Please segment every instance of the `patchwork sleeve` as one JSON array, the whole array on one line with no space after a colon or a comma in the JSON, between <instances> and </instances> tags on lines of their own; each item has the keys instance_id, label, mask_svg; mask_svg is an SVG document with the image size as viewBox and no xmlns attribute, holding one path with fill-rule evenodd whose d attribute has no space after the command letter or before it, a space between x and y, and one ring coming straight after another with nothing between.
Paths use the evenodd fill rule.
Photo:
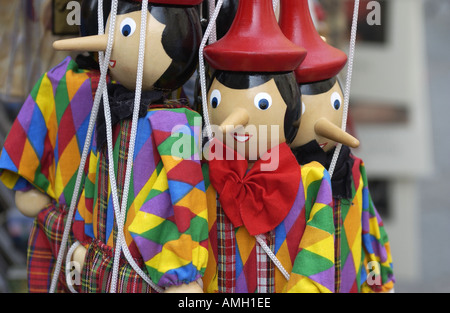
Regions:
<instances>
[{"instance_id":1,"label":"patchwork sleeve","mask_svg":"<svg viewBox=\"0 0 450 313\"><path fill-rule=\"evenodd\" d=\"M92 105L92 97L90 81L87 74L78 70L77 64L68 56L62 63L43 75L34 87L22 107L6 139L0 158L0 178L5 185L14 190L26 190L33 187L47 194L52 198L61 201L67 202L69 195L65 187L73 185L73 177L78 168L88 122Z\"/></svg>"},{"instance_id":2,"label":"patchwork sleeve","mask_svg":"<svg viewBox=\"0 0 450 313\"><path fill-rule=\"evenodd\" d=\"M368 181L364 164L361 162L360 168L361 176L363 183L363 189L362 229L362 242L364 250L364 265L366 272L365 280L361 289L362 292L388 292L393 289L395 281L392 258L390 248L389 239L382 220L372 200L368 186Z\"/></svg>"},{"instance_id":3,"label":"patchwork sleeve","mask_svg":"<svg viewBox=\"0 0 450 313\"><path fill-rule=\"evenodd\" d=\"M201 119L199 114L187 109L174 109L170 110L158 110L149 117L152 133L152 137L160 159L155 156L156 169L153 176L153 186L148 194L147 198L128 229L140 251L151 279L161 287L191 283L202 277L205 271L208 257L207 244L208 233L206 193L200 161L200 135Z\"/></svg>"},{"instance_id":4,"label":"patchwork sleeve","mask_svg":"<svg viewBox=\"0 0 450 313\"><path fill-rule=\"evenodd\" d=\"M335 277L334 258L334 226L333 211L331 206L332 202L332 198L330 178L328 173L318 162L313 162L306 165L301 168L305 194L305 208L306 225L299 247L298 253L295 259L290 277L285 292L302 292L311 293L320 292L327 293L334 292L334 281Z\"/></svg>"},{"instance_id":5,"label":"patchwork sleeve","mask_svg":"<svg viewBox=\"0 0 450 313\"><path fill-rule=\"evenodd\" d=\"M51 186L50 175L51 167L54 162L50 137L51 133L45 121L45 116L51 115L51 111L54 106L53 91L45 73L37 83L24 103L7 136L0 158L0 162L1 174L0 178L7 187L14 190L27 190L33 187L38 188L41 192L45 192L54 198L54 191Z\"/></svg>"}]
</instances>

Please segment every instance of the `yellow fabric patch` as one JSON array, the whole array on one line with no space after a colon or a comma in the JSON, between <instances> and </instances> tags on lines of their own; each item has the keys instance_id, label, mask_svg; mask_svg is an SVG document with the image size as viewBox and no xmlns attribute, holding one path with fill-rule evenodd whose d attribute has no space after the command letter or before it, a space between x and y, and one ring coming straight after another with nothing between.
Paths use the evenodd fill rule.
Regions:
<instances>
[{"instance_id":1,"label":"yellow fabric patch","mask_svg":"<svg viewBox=\"0 0 450 313\"><path fill-rule=\"evenodd\" d=\"M313 281L309 278L302 275L296 274L292 274L290 278L290 282L285 292L290 293L331 293L332 291L325 287Z\"/></svg>"},{"instance_id":2,"label":"yellow fabric patch","mask_svg":"<svg viewBox=\"0 0 450 313\"><path fill-rule=\"evenodd\" d=\"M136 217L133 222L129 227L128 230L131 232L139 234L143 233L147 231L156 227L165 221L165 219L160 217L153 214L148 213L140 211L138 211L136 215Z\"/></svg>"},{"instance_id":3,"label":"yellow fabric patch","mask_svg":"<svg viewBox=\"0 0 450 313\"><path fill-rule=\"evenodd\" d=\"M330 235L329 236L315 243L303 248L318 255L329 260L329 261L334 262L334 249L330 249L335 246L334 245L334 237ZM305 229L304 237L307 236L305 237L311 236L309 232L312 228L307 226L306 231Z\"/></svg>"}]
</instances>

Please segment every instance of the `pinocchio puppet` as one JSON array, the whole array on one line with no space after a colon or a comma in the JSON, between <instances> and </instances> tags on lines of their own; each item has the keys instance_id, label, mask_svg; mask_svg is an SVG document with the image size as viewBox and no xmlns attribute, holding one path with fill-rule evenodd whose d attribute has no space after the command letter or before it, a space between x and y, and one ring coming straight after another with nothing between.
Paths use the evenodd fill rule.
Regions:
<instances>
[{"instance_id":1,"label":"pinocchio puppet","mask_svg":"<svg viewBox=\"0 0 450 313\"><path fill-rule=\"evenodd\" d=\"M312 21L307 0L281 0L279 24L286 37L296 44L307 49L308 53L304 61L295 71L296 79L302 94L302 120L296 138L290 143L298 162L302 165L315 160L329 169L337 143L343 144L332 177L333 206L336 231L336 292L375 292L392 290L394 281L389 243L381 218L374 205L370 195L364 162L352 154L351 149L358 147L359 141L341 129L343 113L343 94L337 76L348 60L346 54L326 43L317 32Z\"/></svg>"},{"instance_id":2,"label":"pinocchio puppet","mask_svg":"<svg viewBox=\"0 0 450 313\"><path fill-rule=\"evenodd\" d=\"M112 133L108 133L108 124L104 115L105 106L101 106L90 145L72 229L67 248L77 245L72 257L66 257L81 265L81 282L71 287L79 292L146 292L184 290L202 291L198 281L206 268L208 227L206 217L206 198L199 156L199 131L202 116L188 108L167 99L167 95L184 84L196 68L201 29L196 7L202 0L151 0L148 4L146 40L143 58L142 90L136 134L132 134L132 119L136 85L142 2L121 0L118 4L107 87ZM2 181L19 193L18 206L29 209L36 218L35 229L41 236L31 235L29 251L31 263L45 251L45 261L40 269L36 265L29 274L30 291L48 292L48 283L54 270L68 207L73 195L75 177L78 168L99 78L99 72L81 70L72 59L68 58L55 68L44 74L29 96L11 130L1 155ZM108 31L106 35L88 36L54 43L56 49L83 51L105 51L108 40ZM131 178L123 223L123 252L117 260L114 252L119 248L118 221L111 189L114 184L121 204L127 173ZM181 154L172 146L181 136L192 149L190 155ZM64 269L60 272L57 291L68 291ZM131 174L126 165L129 158L133 158ZM113 264L120 266L116 277L113 273ZM132 139L135 144L133 153L128 153ZM111 164L117 181L111 181ZM113 279L117 286L115 290L110 286ZM111 21L112 11L106 29Z\"/></svg>"},{"instance_id":3,"label":"pinocchio puppet","mask_svg":"<svg viewBox=\"0 0 450 313\"><path fill-rule=\"evenodd\" d=\"M327 171L317 161L300 167L288 145L296 136L301 115L300 96L293 72L305 56L305 50L294 45L281 32L273 12L272 1L247 0L239 2L236 18L227 34L217 42L205 47L204 54L210 66L214 69L208 89L208 115L214 135L209 144L208 167L210 184L206 183L208 197L209 239L209 254L208 265L203 280L205 292L334 292L334 231L330 182Z\"/></svg>"}]
</instances>

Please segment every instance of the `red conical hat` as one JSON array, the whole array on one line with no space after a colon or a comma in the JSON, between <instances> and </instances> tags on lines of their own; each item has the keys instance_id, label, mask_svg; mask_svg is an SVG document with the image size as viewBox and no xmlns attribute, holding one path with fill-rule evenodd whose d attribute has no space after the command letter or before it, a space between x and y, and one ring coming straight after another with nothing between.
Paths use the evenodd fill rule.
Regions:
<instances>
[{"instance_id":1,"label":"red conical hat","mask_svg":"<svg viewBox=\"0 0 450 313\"><path fill-rule=\"evenodd\" d=\"M302 63L295 71L296 78L298 83L308 83L315 82L331 78L337 75L345 65L347 61L347 55L342 51L329 45L321 38L314 25L309 10L308 0L280 0L280 16L279 21L280 27L284 34L294 43L306 49L308 53L305 59Z\"/></svg>"},{"instance_id":2,"label":"red conical hat","mask_svg":"<svg viewBox=\"0 0 450 313\"><path fill-rule=\"evenodd\" d=\"M296 69L305 57L307 51L294 44L284 36L276 20L271 0L241 0L234 21L226 35L214 43L205 47L204 52L205 58L212 67L219 70L253 72L273 72L292 71Z\"/></svg>"}]
</instances>

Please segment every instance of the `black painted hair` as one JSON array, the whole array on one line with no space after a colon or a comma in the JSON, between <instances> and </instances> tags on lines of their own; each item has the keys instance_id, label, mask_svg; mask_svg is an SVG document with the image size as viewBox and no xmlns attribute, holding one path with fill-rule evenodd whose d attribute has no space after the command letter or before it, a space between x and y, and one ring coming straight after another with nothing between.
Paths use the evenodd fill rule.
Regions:
<instances>
[{"instance_id":1,"label":"black painted hair","mask_svg":"<svg viewBox=\"0 0 450 313\"><path fill-rule=\"evenodd\" d=\"M324 93L329 91L335 84L337 79L336 77L332 77L332 78L326 80L322 80L322 81L304 84L300 84L300 89L302 94L305 95L315 95ZM338 83L340 83L339 81L338 79Z\"/></svg>"},{"instance_id":2,"label":"black painted hair","mask_svg":"<svg viewBox=\"0 0 450 313\"><path fill-rule=\"evenodd\" d=\"M297 134L299 126L299 120L301 116L301 92L295 79L295 75L291 72L267 73L252 73L242 72L220 71L216 71L211 80L211 84L214 79L215 78L226 87L234 89L247 89L261 85L273 79L287 107L284 120L284 130L286 141L288 144L293 141Z\"/></svg>"},{"instance_id":3,"label":"black painted hair","mask_svg":"<svg viewBox=\"0 0 450 313\"><path fill-rule=\"evenodd\" d=\"M98 35L98 0L82 0L81 6L80 23L80 35L83 36ZM111 8L111 1L103 1L103 14L104 28L106 25L107 19L109 15Z\"/></svg>"},{"instance_id":4,"label":"black painted hair","mask_svg":"<svg viewBox=\"0 0 450 313\"><path fill-rule=\"evenodd\" d=\"M166 71L158 80L154 85L156 89L169 90L175 90L184 84L193 75L198 63L198 52L202 38L200 19L198 15L198 8L191 6L181 6L169 5L149 4L148 9L152 16L156 18L158 21L166 26L162 35L162 44L168 56L172 59L172 63ZM122 0L118 2L118 15L125 14L141 10L141 5L139 2L127 1Z\"/></svg>"},{"instance_id":5,"label":"black painted hair","mask_svg":"<svg viewBox=\"0 0 450 313\"><path fill-rule=\"evenodd\" d=\"M216 20L216 30L217 40L221 39L229 30L233 22L236 15L239 3L239 0L223 0L219 13ZM203 16L208 16L206 17L211 18L209 15L209 6L208 1L203 1L202 10ZM217 0L215 1L217 4Z\"/></svg>"}]
</instances>

